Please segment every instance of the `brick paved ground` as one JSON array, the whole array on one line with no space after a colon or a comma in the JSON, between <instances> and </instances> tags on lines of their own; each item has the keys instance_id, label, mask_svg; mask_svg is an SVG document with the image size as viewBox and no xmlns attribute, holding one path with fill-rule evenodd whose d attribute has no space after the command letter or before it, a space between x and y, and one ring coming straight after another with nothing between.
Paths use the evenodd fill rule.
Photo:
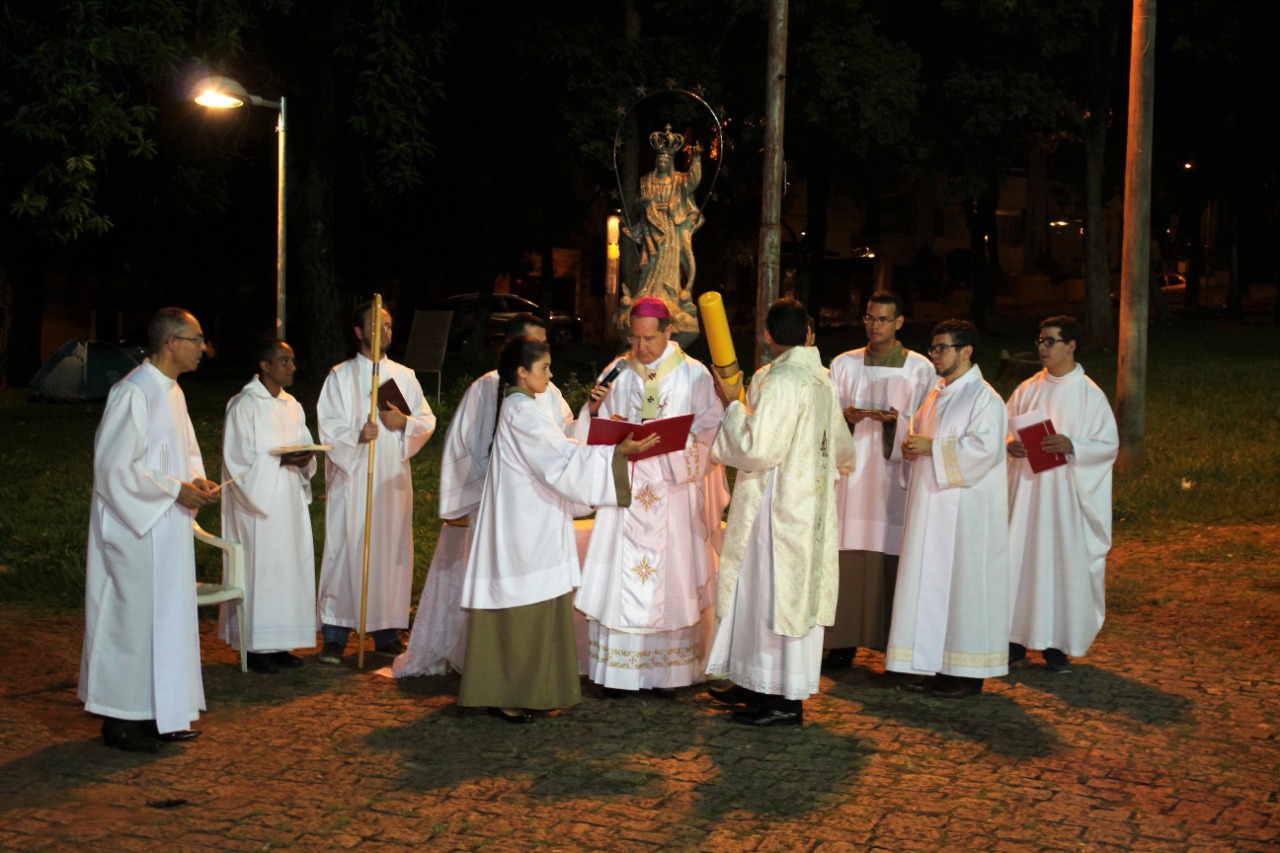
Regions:
<instances>
[{"instance_id":1,"label":"brick paved ground","mask_svg":"<svg viewBox=\"0 0 1280 853\"><path fill-rule=\"evenodd\" d=\"M1280 643L1280 532L1255 527L1185 530L1161 539L1122 538L1112 558L1110 620L1087 662L1061 677L1034 665L989 683L987 696L956 702L918 698L872 687L865 655L810 702L804 728L756 731L737 726L694 689L673 702L589 699L561 716L519 728L455 708L456 678L413 679L405 684L317 663L273 676L239 673L232 653L212 638L214 620L203 618L207 712L201 740L148 757L106 750L75 698L82 617L0 605L0 620L10 641L0 700L0 845L22 849L377 849L416 846L434 850L770 851L949 850L1280 850L1280 677L1275 662Z\"/></svg>"}]
</instances>

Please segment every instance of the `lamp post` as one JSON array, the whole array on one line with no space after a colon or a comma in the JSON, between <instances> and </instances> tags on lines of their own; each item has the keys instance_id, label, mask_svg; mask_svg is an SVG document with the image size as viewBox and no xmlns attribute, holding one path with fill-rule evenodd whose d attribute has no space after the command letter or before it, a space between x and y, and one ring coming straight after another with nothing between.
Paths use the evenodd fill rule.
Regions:
<instances>
[{"instance_id":1,"label":"lamp post","mask_svg":"<svg viewBox=\"0 0 1280 853\"><path fill-rule=\"evenodd\" d=\"M218 109L237 108L247 104L278 110L279 115L276 128L278 156L277 181L277 210L276 309L276 337L286 339L286 209L285 200L286 178L286 100L283 96L277 101L267 100L256 95L250 95L238 81L224 77L210 77L198 84L195 102L203 106Z\"/></svg>"}]
</instances>

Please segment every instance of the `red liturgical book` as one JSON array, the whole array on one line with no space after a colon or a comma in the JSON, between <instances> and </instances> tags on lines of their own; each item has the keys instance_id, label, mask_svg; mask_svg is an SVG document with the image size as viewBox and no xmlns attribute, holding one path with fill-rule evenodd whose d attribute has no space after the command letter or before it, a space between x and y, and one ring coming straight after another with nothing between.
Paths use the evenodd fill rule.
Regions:
<instances>
[{"instance_id":1,"label":"red liturgical book","mask_svg":"<svg viewBox=\"0 0 1280 853\"><path fill-rule=\"evenodd\" d=\"M640 425L625 421L600 418L592 418L587 444L592 445L617 445L631 433L634 440L641 440L652 434L659 434L660 442L649 450L626 458L636 461L684 449L693 419L693 414L648 421Z\"/></svg>"},{"instance_id":2,"label":"red liturgical book","mask_svg":"<svg viewBox=\"0 0 1280 853\"><path fill-rule=\"evenodd\" d=\"M1063 454L1045 452L1041 447L1044 438L1050 435L1056 434L1052 421L1039 412L1016 417L1010 425L1027 452L1027 460L1033 472L1037 474L1047 470L1067 464L1067 457Z\"/></svg>"}]
</instances>

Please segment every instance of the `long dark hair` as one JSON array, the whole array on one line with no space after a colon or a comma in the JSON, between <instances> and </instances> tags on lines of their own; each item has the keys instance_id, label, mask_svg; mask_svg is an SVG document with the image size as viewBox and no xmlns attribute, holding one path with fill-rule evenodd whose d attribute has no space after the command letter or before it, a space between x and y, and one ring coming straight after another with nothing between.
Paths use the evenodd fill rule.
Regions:
<instances>
[{"instance_id":1,"label":"long dark hair","mask_svg":"<svg viewBox=\"0 0 1280 853\"><path fill-rule=\"evenodd\" d=\"M499 378L498 387L498 397L496 411L499 415L508 389L518 384L518 368L522 367L528 371L532 369L535 363L549 352L549 344L531 337L523 336L510 339L503 346L499 354L497 370ZM495 415L494 434L495 436L499 417ZM491 448L493 438L491 435Z\"/></svg>"}]
</instances>

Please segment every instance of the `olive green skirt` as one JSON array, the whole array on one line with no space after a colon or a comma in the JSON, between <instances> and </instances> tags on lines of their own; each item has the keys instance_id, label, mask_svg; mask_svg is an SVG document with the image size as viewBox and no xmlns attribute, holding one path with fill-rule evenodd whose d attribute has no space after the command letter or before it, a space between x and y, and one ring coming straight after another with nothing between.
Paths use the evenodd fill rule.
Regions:
<instances>
[{"instance_id":1,"label":"olive green skirt","mask_svg":"<svg viewBox=\"0 0 1280 853\"><path fill-rule=\"evenodd\" d=\"M826 630L824 646L828 648L862 647L883 651L887 646L898 567L898 557L867 551L843 551L839 552L839 588L835 624Z\"/></svg>"},{"instance_id":2,"label":"olive green skirt","mask_svg":"<svg viewBox=\"0 0 1280 853\"><path fill-rule=\"evenodd\" d=\"M577 704L581 699L580 684L573 619L572 593L554 599L523 606L499 610L470 610L465 660L458 700L459 706L523 708L534 710L549 710Z\"/></svg>"}]
</instances>

